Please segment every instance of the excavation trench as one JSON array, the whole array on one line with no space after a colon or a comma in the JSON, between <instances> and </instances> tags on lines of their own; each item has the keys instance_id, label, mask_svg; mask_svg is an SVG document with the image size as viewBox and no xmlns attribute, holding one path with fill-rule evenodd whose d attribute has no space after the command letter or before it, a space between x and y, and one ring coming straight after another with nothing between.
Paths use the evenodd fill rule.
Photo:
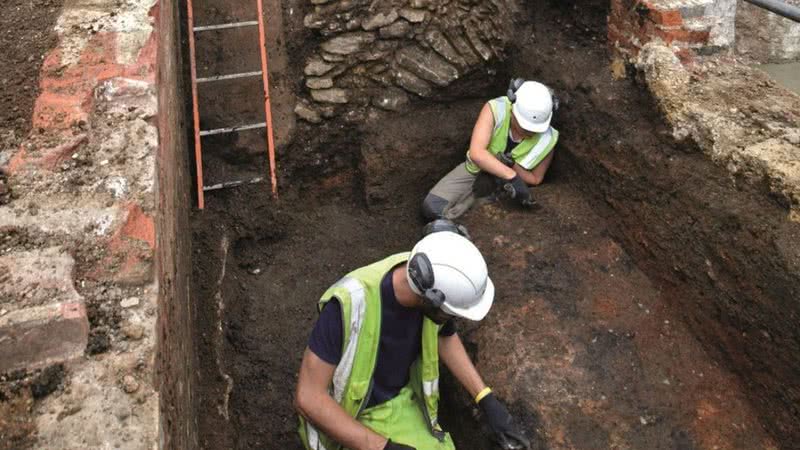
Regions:
<instances>
[{"instance_id":1,"label":"excavation trench","mask_svg":"<svg viewBox=\"0 0 800 450\"><path fill-rule=\"evenodd\" d=\"M408 111L351 122L336 119L314 126L290 120L304 52L302 24L288 12L301 6L266 1L268 10L285 12L268 34L276 93L272 99L279 131L280 200L272 199L265 184L215 192L206 197L206 209L192 213L192 296L196 316L194 341L199 366L193 379L201 448L299 448L292 397L301 356L316 315L316 298L346 272L412 246L423 224L417 209L426 191L463 157L475 116L486 99L499 95L511 74L542 80L562 92L562 107L554 124L562 136L547 182L533 191L542 208L532 213L502 202L484 205L469 212L463 220L485 255L498 290L495 308L484 322L457 325L480 371L521 419L536 448L775 448L796 434L790 394L783 394L776 380L793 374L793 362L774 361L761 329L752 328L773 316L741 305L747 299L757 302L796 298L794 280L762 256L761 242L789 232L776 228L781 206L749 188L733 189L724 174L693 149L672 140L647 92L633 80L613 81L605 48L605 2L588 2L577 15L570 2L533 2L524 27L533 40L515 48L507 61L460 82L453 94L433 102L414 101ZM206 176L214 182L265 172L263 134L254 134L204 141ZM464 391L444 377L442 419L460 449L491 449ZM232 97L247 106L259 87L244 83L207 93L203 125L211 128L230 116L222 101ZM198 23L245 18L246 7L236 11L197 1ZM199 50L203 70L231 69L226 51ZM756 214L767 231L761 236L752 235L749 215ZM771 339L792 341L780 323ZM229 51L248 39L243 35L227 43ZM258 114L257 107L244 106L244 113ZM233 59L245 68L245 55Z\"/></svg>"}]
</instances>

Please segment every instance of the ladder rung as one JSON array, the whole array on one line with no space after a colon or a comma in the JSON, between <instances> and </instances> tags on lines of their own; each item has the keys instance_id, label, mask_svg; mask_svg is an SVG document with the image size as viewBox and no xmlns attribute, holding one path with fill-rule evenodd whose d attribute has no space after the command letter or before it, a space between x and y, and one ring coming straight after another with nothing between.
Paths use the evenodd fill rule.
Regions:
<instances>
[{"instance_id":1,"label":"ladder rung","mask_svg":"<svg viewBox=\"0 0 800 450\"><path fill-rule=\"evenodd\" d=\"M246 184L254 184L259 183L264 181L264 177L259 177L251 179L245 180L241 180L226 182L219 183L212 185L207 186L203 186L203 191L209 191L221 189L226 188L234 187Z\"/></svg>"},{"instance_id":2,"label":"ladder rung","mask_svg":"<svg viewBox=\"0 0 800 450\"><path fill-rule=\"evenodd\" d=\"M196 81L198 83L210 82L214 81L236 79L250 77L259 76L263 73L259 70L260 71L238 73L225 75L221 75L206 77L197 78Z\"/></svg>"},{"instance_id":3,"label":"ladder rung","mask_svg":"<svg viewBox=\"0 0 800 450\"><path fill-rule=\"evenodd\" d=\"M266 122L259 123L239 126L231 127L200 131L200 136L204 136L236 132L240 131L261 128L266 128Z\"/></svg>"},{"instance_id":4,"label":"ladder rung","mask_svg":"<svg viewBox=\"0 0 800 450\"><path fill-rule=\"evenodd\" d=\"M216 30L234 28L252 26L257 26L259 21L244 21L240 22L227 23L215 25L200 26L196 26L192 29L196 32L212 30Z\"/></svg>"}]
</instances>

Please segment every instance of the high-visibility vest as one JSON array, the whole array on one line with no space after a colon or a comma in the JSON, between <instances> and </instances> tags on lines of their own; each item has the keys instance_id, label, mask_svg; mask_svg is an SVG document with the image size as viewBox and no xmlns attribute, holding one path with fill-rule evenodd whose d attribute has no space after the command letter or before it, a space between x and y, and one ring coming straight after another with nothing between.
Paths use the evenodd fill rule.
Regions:
<instances>
[{"instance_id":1,"label":"high-visibility vest","mask_svg":"<svg viewBox=\"0 0 800 450\"><path fill-rule=\"evenodd\" d=\"M390 256L382 260L349 273L328 289L321 298L318 305L320 312L327 302L334 300L340 302L344 329L342 356L334 372L330 394L349 415L357 419L359 414L366 406L374 384L373 376L377 360L381 326L381 305L380 287L383 277L394 267L408 260L410 253L406 252ZM411 368L410 381L418 399L422 399L420 405L429 425L429 431L441 441L446 437L438 422L439 383L438 340L440 326L426 317L423 320L421 353ZM341 447L301 417L300 434L307 449L318 450L335 450Z\"/></svg>"},{"instance_id":2,"label":"high-visibility vest","mask_svg":"<svg viewBox=\"0 0 800 450\"><path fill-rule=\"evenodd\" d=\"M551 127L543 133L537 133L530 137L523 140L511 150L511 156L516 163L527 170L531 170L550 154L556 144L559 134L555 128ZM493 155L497 155L506 152L512 112L512 103L505 95L489 101L494 120L493 133L487 150ZM468 150L466 166L468 172L474 175L482 171L469 157Z\"/></svg>"}]
</instances>

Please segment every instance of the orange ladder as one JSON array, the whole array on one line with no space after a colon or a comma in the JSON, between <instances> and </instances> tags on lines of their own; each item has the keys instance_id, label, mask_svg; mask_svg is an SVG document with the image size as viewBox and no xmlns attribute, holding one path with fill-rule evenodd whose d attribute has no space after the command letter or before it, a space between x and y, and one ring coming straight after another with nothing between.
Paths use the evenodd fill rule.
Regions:
<instances>
[{"instance_id":1,"label":"orange ladder","mask_svg":"<svg viewBox=\"0 0 800 450\"><path fill-rule=\"evenodd\" d=\"M194 138L198 206L199 210L204 208L204 193L208 191L263 182L265 177L258 177L250 179L227 181L204 186L203 175L202 150L202 138L206 136L257 129L266 128L269 171L273 196L277 197L277 182L275 168L275 158L267 63L267 57L265 37L265 26L263 18L263 5L262 0L256 0L258 16L257 20L201 26L194 26L193 7L192 0L187 0L190 59ZM197 84L251 77L262 76L265 110L265 122L239 125L222 128L204 130L200 130L200 125ZM261 64L261 71L236 73L198 78L196 68L195 43L195 33L205 31L237 28L257 26L259 33L259 45Z\"/></svg>"}]
</instances>

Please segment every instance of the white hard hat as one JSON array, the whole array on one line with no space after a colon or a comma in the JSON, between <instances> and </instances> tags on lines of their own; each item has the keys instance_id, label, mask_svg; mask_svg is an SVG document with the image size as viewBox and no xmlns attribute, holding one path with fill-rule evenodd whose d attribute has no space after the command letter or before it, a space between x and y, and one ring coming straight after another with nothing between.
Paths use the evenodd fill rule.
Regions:
<instances>
[{"instance_id":1,"label":"white hard hat","mask_svg":"<svg viewBox=\"0 0 800 450\"><path fill-rule=\"evenodd\" d=\"M488 276L488 270L483 257L474 244L461 235L448 231L440 231L426 236L417 243L412 250L406 274L412 290L418 295L425 297L427 291L436 291L444 297L439 309L451 315L477 321L483 319L493 304L495 287Z\"/></svg>"},{"instance_id":2,"label":"white hard hat","mask_svg":"<svg viewBox=\"0 0 800 450\"><path fill-rule=\"evenodd\" d=\"M512 109L514 116L521 127L528 131L539 133L545 132L549 128L553 110L553 101L552 94L548 88L543 84L535 81L525 81L515 92L516 97Z\"/></svg>"}]
</instances>

